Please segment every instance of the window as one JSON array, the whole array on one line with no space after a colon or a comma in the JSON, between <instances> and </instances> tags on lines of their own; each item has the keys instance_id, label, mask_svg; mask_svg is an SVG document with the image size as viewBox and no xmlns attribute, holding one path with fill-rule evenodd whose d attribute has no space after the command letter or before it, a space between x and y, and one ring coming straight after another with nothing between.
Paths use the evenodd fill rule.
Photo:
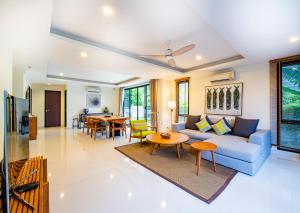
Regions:
<instances>
[{"instance_id":1,"label":"window","mask_svg":"<svg viewBox=\"0 0 300 213\"><path fill-rule=\"evenodd\" d=\"M295 62L287 63L282 63L279 71L280 77L279 92L280 96L280 107L279 133L280 137L278 139L280 149L293 151L300 152L300 60Z\"/></svg>"},{"instance_id":2,"label":"window","mask_svg":"<svg viewBox=\"0 0 300 213\"><path fill-rule=\"evenodd\" d=\"M185 121L187 116L189 113L189 78L186 78L182 79L176 80L176 89L177 99L176 97L177 103L177 122L183 122Z\"/></svg>"},{"instance_id":3,"label":"window","mask_svg":"<svg viewBox=\"0 0 300 213\"><path fill-rule=\"evenodd\" d=\"M149 84L141 86L132 88L128 88L124 90L123 111L123 115L133 120L147 120L148 123L152 122L151 121L151 115L150 94L150 88Z\"/></svg>"}]
</instances>

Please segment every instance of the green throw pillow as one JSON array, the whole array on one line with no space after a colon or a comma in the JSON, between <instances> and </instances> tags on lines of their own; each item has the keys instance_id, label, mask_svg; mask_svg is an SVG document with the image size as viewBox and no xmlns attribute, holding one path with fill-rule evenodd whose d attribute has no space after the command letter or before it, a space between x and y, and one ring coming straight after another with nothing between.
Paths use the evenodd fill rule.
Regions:
<instances>
[{"instance_id":1,"label":"green throw pillow","mask_svg":"<svg viewBox=\"0 0 300 213\"><path fill-rule=\"evenodd\" d=\"M225 121L223 117L222 119L215 124L211 126L213 128L217 135L223 135L232 131L230 127L228 126L228 122Z\"/></svg>"},{"instance_id":2,"label":"green throw pillow","mask_svg":"<svg viewBox=\"0 0 300 213\"><path fill-rule=\"evenodd\" d=\"M211 129L211 125L209 123L206 118L203 118L202 120L195 124L200 131L204 133Z\"/></svg>"}]
</instances>

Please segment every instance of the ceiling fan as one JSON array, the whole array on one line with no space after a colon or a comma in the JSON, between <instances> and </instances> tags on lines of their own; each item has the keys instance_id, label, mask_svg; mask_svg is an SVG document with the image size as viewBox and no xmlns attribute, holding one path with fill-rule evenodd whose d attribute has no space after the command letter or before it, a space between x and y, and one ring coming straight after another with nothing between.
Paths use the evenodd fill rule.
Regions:
<instances>
[{"instance_id":1,"label":"ceiling fan","mask_svg":"<svg viewBox=\"0 0 300 213\"><path fill-rule=\"evenodd\" d=\"M169 65L173 67L176 67L176 63L174 59L175 56L178 56L184 54L189 51L193 49L196 45L195 44L191 44L183 47L174 51L170 48L171 41L168 41L167 43L167 47L168 47L165 51L163 55L141 55L141 57L157 58L160 59L166 59Z\"/></svg>"}]
</instances>

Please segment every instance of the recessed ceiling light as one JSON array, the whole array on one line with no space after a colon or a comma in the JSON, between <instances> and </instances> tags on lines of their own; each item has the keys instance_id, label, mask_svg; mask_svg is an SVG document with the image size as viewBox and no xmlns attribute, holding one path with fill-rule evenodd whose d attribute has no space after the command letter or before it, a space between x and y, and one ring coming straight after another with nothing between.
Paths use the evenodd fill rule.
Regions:
<instances>
[{"instance_id":1,"label":"recessed ceiling light","mask_svg":"<svg viewBox=\"0 0 300 213\"><path fill-rule=\"evenodd\" d=\"M64 76L64 73L60 72L59 74L60 76Z\"/></svg>"},{"instance_id":2,"label":"recessed ceiling light","mask_svg":"<svg viewBox=\"0 0 300 213\"><path fill-rule=\"evenodd\" d=\"M201 60L202 58L202 56L200 55L198 55L194 58L197 60Z\"/></svg>"},{"instance_id":3,"label":"recessed ceiling light","mask_svg":"<svg viewBox=\"0 0 300 213\"><path fill-rule=\"evenodd\" d=\"M132 192L128 192L127 196L128 194L128 198L131 198L133 194Z\"/></svg>"},{"instance_id":4,"label":"recessed ceiling light","mask_svg":"<svg viewBox=\"0 0 300 213\"><path fill-rule=\"evenodd\" d=\"M288 40L292 43L298 42L300 39L300 37L298 36L294 36L292 37Z\"/></svg>"},{"instance_id":5,"label":"recessed ceiling light","mask_svg":"<svg viewBox=\"0 0 300 213\"><path fill-rule=\"evenodd\" d=\"M161 73L161 76L165 76L165 73Z\"/></svg>"},{"instance_id":6,"label":"recessed ceiling light","mask_svg":"<svg viewBox=\"0 0 300 213\"><path fill-rule=\"evenodd\" d=\"M51 85L51 83L47 83L47 85Z\"/></svg>"},{"instance_id":7,"label":"recessed ceiling light","mask_svg":"<svg viewBox=\"0 0 300 213\"><path fill-rule=\"evenodd\" d=\"M107 16L112 16L114 13L113 9L109 6L104 6L102 9L104 15Z\"/></svg>"},{"instance_id":8,"label":"recessed ceiling light","mask_svg":"<svg viewBox=\"0 0 300 213\"><path fill-rule=\"evenodd\" d=\"M60 194L60 198L63 199L65 194L63 192L61 193Z\"/></svg>"},{"instance_id":9,"label":"recessed ceiling light","mask_svg":"<svg viewBox=\"0 0 300 213\"><path fill-rule=\"evenodd\" d=\"M161 208L165 208L167 204L166 201L162 200L160 204Z\"/></svg>"},{"instance_id":10,"label":"recessed ceiling light","mask_svg":"<svg viewBox=\"0 0 300 213\"><path fill-rule=\"evenodd\" d=\"M81 57L86 58L88 56L86 52L82 52L80 53Z\"/></svg>"}]
</instances>

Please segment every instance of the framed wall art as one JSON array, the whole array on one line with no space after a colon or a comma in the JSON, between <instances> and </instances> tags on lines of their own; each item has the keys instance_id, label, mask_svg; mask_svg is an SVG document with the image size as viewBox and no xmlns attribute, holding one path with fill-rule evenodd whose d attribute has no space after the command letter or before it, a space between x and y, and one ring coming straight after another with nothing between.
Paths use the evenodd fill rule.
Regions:
<instances>
[{"instance_id":1,"label":"framed wall art","mask_svg":"<svg viewBox=\"0 0 300 213\"><path fill-rule=\"evenodd\" d=\"M226 115L241 116L242 114L243 83L239 82L238 83L224 84L223 85L207 86L205 88L205 113L208 114Z\"/></svg>"},{"instance_id":2,"label":"framed wall art","mask_svg":"<svg viewBox=\"0 0 300 213\"><path fill-rule=\"evenodd\" d=\"M87 93L86 98L87 96L87 108L100 108L101 106L101 94L97 93Z\"/></svg>"}]
</instances>

